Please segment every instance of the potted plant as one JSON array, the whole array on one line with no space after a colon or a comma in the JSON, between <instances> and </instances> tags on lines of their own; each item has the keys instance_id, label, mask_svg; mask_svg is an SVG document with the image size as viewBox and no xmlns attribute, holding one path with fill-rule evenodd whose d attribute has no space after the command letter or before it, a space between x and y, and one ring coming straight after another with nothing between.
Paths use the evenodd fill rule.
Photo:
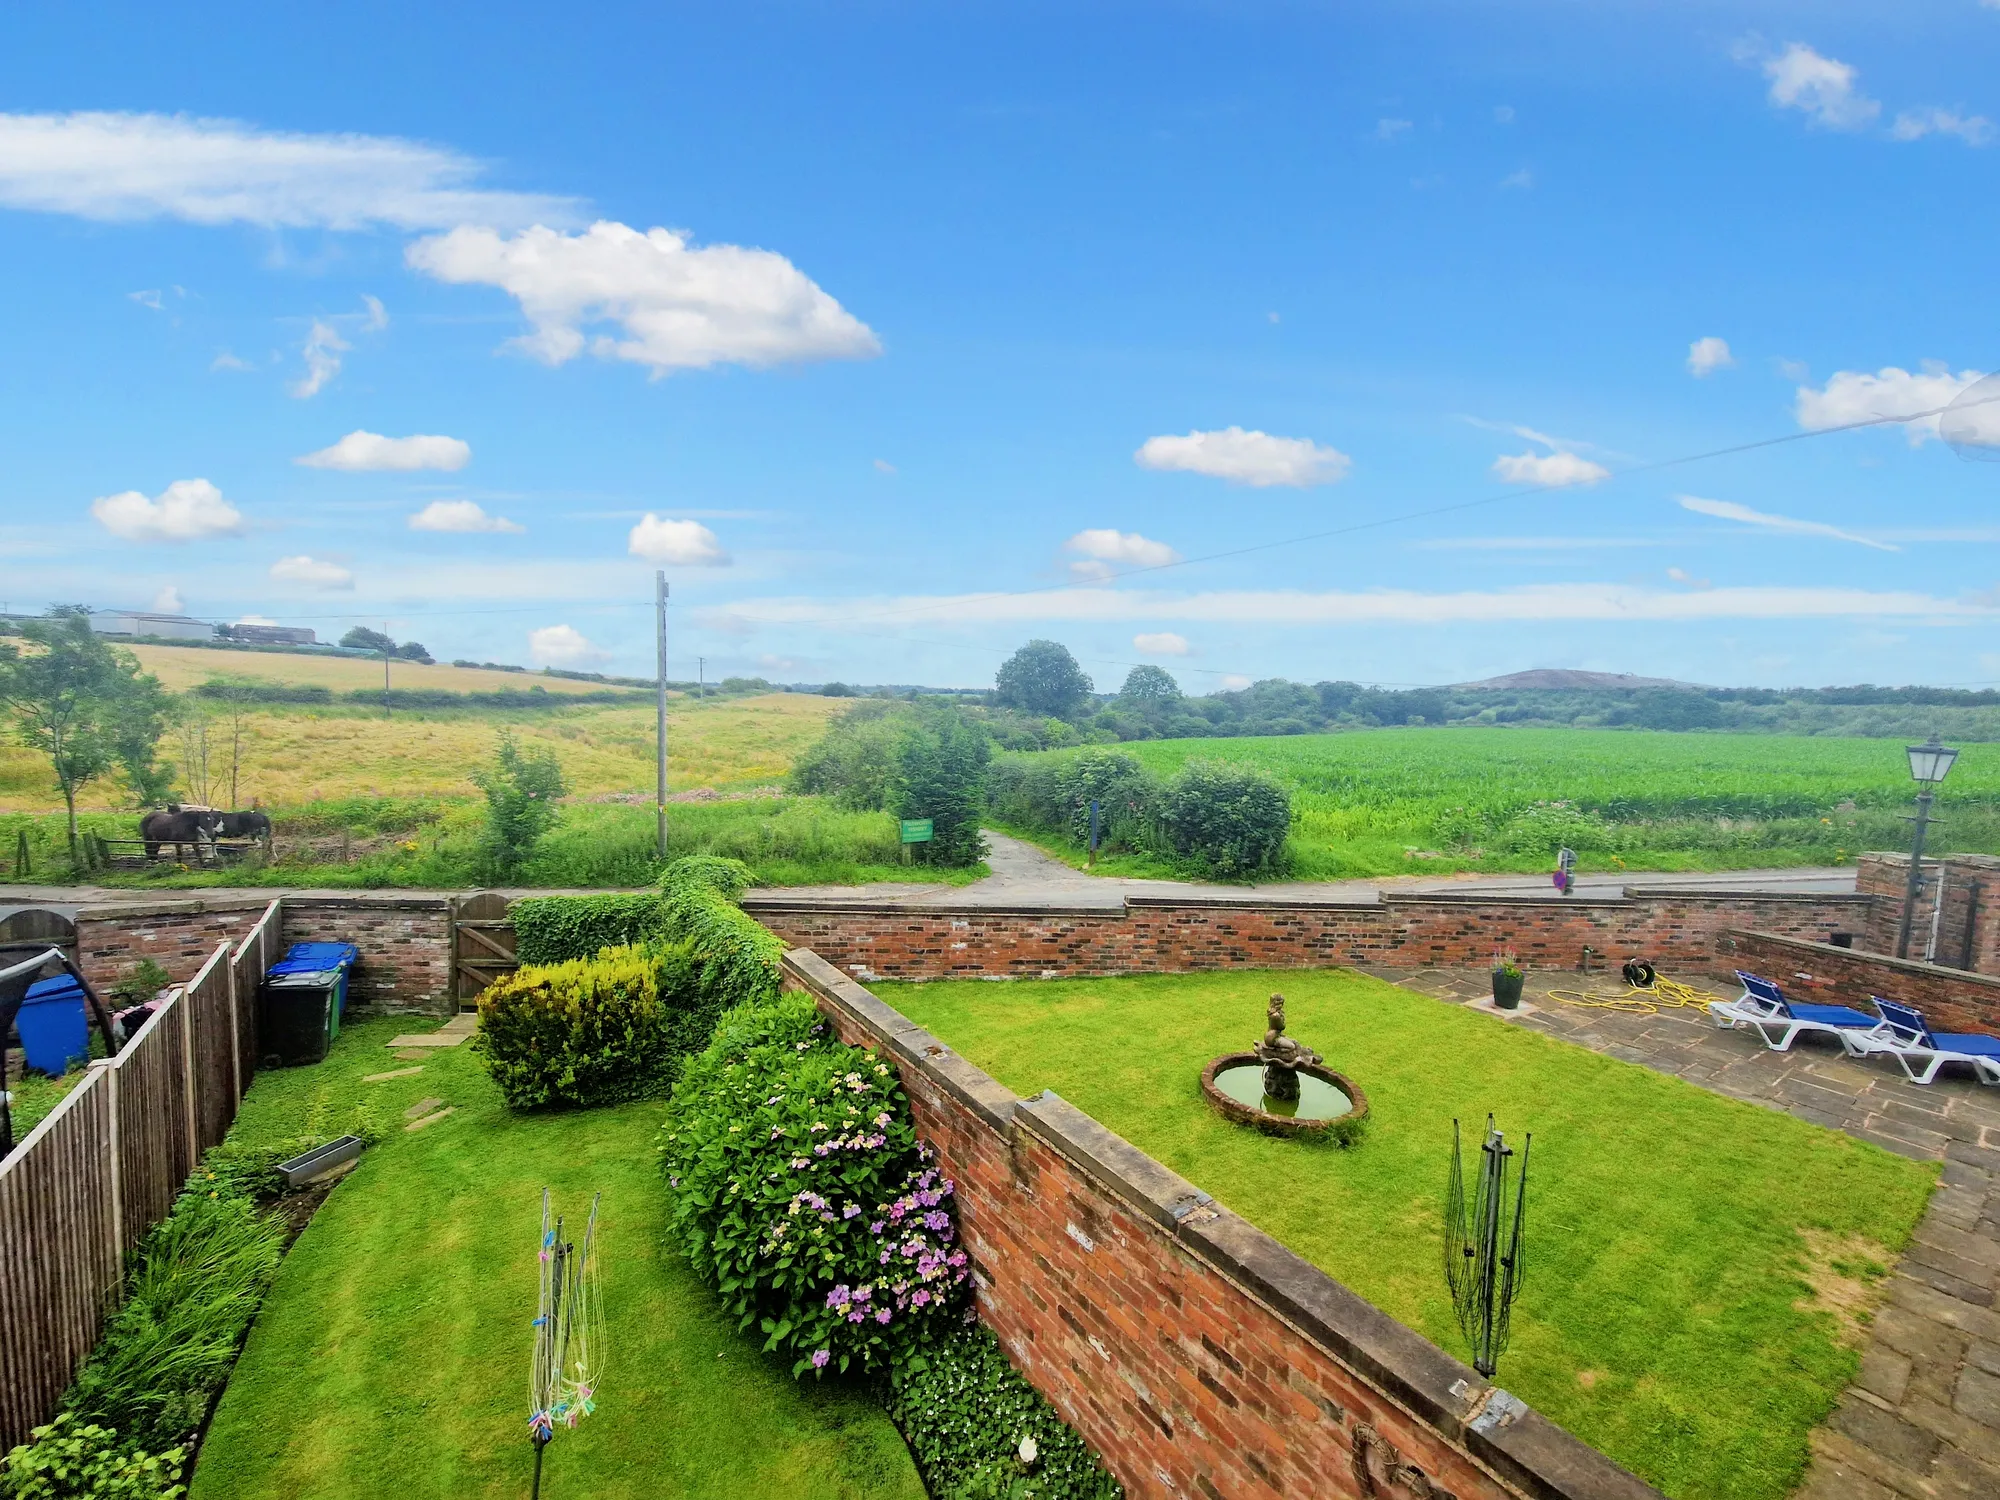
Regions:
<instances>
[{"instance_id":1,"label":"potted plant","mask_svg":"<svg viewBox=\"0 0 2000 1500\"><path fill-rule=\"evenodd\" d=\"M1495 954L1491 973L1492 995L1497 1008L1511 1010L1518 1008L1522 993L1524 974L1513 950L1498 950Z\"/></svg>"}]
</instances>

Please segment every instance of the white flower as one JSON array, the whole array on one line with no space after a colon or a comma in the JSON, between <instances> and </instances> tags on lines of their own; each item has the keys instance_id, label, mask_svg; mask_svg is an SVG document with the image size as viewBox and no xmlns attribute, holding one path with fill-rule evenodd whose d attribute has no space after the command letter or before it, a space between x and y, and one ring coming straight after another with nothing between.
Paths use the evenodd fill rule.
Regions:
<instances>
[{"instance_id":1,"label":"white flower","mask_svg":"<svg viewBox=\"0 0 2000 1500\"><path fill-rule=\"evenodd\" d=\"M1031 1466L1038 1460L1038 1447L1033 1437L1029 1435L1022 1437L1018 1450L1019 1459L1024 1465Z\"/></svg>"}]
</instances>

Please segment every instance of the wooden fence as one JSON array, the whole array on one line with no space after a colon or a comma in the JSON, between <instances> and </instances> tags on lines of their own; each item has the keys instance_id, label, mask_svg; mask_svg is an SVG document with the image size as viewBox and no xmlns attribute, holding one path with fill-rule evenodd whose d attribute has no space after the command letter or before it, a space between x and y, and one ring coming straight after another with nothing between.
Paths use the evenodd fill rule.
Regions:
<instances>
[{"instance_id":1,"label":"wooden fence","mask_svg":"<svg viewBox=\"0 0 2000 1500\"><path fill-rule=\"evenodd\" d=\"M0 1165L0 1450L25 1440L33 1426L48 1420L118 1297L125 1254L165 1214L204 1150L222 1140L254 1073L257 987L280 950L281 904L274 901L238 947L221 942L193 979L160 1005L115 1057L91 1062L83 1078Z\"/></svg>"}]
</instances>

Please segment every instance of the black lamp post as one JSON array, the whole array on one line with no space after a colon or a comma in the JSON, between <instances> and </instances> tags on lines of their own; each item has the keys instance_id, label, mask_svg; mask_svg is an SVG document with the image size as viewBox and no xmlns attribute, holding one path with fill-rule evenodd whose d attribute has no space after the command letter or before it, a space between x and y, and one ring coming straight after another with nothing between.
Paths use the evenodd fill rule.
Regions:
<instances>
[{"instance_id":1,"label":"black lamp post","mask_svg":"<svg viewBox=\"0 0 2000 1500\"><path fill-rule=\"evenodd\" d=\"M1905 899L1897 936L1896 957L1907 958L1916 901L1921 881L1921 861L1930 811L1936 787L1944 780L1958 753L1957 749L1942 747L1934 734L1925 745L1907 747L1912 777L1919 785L1914 841Z\"/></svg>"}]
</instances>

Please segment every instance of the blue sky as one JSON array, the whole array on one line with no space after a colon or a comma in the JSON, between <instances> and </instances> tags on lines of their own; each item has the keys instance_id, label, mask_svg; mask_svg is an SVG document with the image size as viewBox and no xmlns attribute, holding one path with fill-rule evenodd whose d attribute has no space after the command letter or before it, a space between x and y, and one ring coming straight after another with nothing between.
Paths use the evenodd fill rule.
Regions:
<instances>
[{"instance_id":1,"label":"blue sky","mask_svg":"<svg viewBox=\"0 0 2000 1500\"><path fill-rule=\"evenodd\" d=\"M1900 5L780 5L432 11L419 7L14 7L0 23L0 551L8 605L173 603L205 618L382 625L445 656L648 672L652 568L670 574L674 675L727 674L978 684L1026 637L1064 640L1107 689L1136 661L1165 664L1193 691L1266 675L1431 684L1555 664L1736 684L2000 680L2000 466L1965 460L1926 423L1888 423L1660 469L1665 460L1942 406L2000 365L1993 260L2000 209L2000 4L1922 0ZM1947 419L2000 454L2000 405Z\"/></svg>"}]
</instances>

